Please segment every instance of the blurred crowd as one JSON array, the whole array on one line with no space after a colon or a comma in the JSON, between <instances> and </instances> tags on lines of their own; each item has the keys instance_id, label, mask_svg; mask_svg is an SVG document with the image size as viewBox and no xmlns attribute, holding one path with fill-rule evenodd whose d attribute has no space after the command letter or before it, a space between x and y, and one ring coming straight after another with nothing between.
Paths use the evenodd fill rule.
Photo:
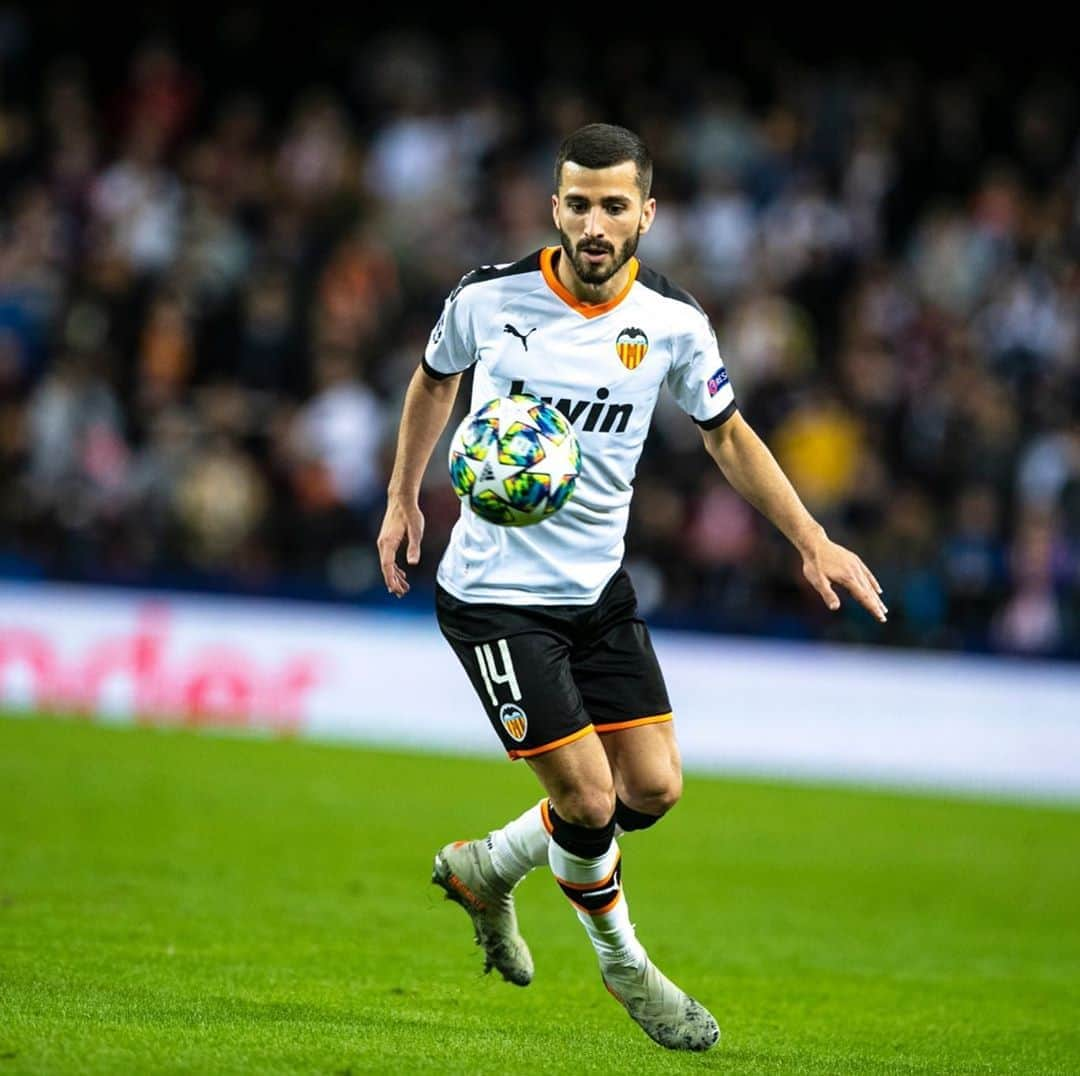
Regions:
<instances>
[{"instance_id":1,"label":"blurred crowd","mask_svg":"<svg viewBox=\"0 0 1080 1076\"><path fill-rule=\"evenodd\" d=\"M732 69L693 41L627 43L580 65L541 49L536 72L484 34L382 33L338 49L340 77L288 87L207 76L205 58L156 33L134 42L110 81L75 52L61 51L27 75L34 29L0 18L0 70L23 70L20 92L0 96L0 573L385 603L374 547L402 397L446 294L470 266L512 260L555 240L550 221L551 163L563 134L596 118L628 124L646 137L656 160L657 221L638 254L695 295L713 319L739 404L831 535L860 552L882 583L891 618L884 630L851 602L831 615L805 584L793 548L725 483L703 451L696 427L665 398L639 470L626 559L652 623L741 633L1071 658L1080 658L1080 153L1076 84L1050 73L1008 80L992 63L934 75L906 62L807 66L759 44L752 64ZM445 476L445 436L426 475L424 561L410 573L423 592L459 509ZM244 28L229 24L204 49L240 49Z\"/></svg>"}]
</instances>

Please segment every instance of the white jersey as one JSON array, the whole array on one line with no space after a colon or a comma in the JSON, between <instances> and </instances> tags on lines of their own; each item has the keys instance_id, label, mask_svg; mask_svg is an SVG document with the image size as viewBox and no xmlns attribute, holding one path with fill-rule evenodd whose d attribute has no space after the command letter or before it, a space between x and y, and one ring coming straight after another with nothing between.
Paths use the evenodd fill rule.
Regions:
<instances>
[{"instance_id":1,"label":"white jersey","mask_svg":"<svg viewBox=\"0 0 1080 1076\"><path fill-rule=\"evenodd\" d=\"M494 397L528 392L553 404L572 422L580 442L582 467L573 496L555 515L529 527L503 527L484 521L464 505L437 570L438 583L461 601L512 604L592 604L621 565L635 473L661 387L666 384L678 406L703 428L715 428L735 413L734 397L709 319L692 297L632 259L628 286L614 299L599 305L581 304L558 280L552 261L559 247L548 247L514 264L482 267L466 275L448 298L424 352L423 367L432 378L448 377L474 366L471 410Z\"/></svg>"}]
</instances>

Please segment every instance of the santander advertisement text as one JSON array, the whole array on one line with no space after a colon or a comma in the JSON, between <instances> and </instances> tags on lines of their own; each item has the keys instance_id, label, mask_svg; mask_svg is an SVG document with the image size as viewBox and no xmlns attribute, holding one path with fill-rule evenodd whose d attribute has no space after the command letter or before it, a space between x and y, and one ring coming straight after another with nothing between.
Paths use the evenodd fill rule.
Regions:
<instances>
[{"instance_id":1,"label":"santander advertisement text","mask_svg":"<svg viewBox=\"0 0 1080 1076\"><path fill-rule=\"evenodd\" d=\"M162 594L89 586L0 583L0 708L11 714L44 712L85 717L101 721L234 729L492 752L497 748L457 661L423 617L397 617L356 609L253 599Z\"/></svg>"},{"instance_id":2,"label":"santander advertisement text","mask_svg":"<svg viewBox=\"0 0 1080 1076\"><path fill-rule=\"evenodd\" d=\"M0 712L9 715L49 712L101 721L241 730L505 757L466 675L419 598L411 608L420 615L293 602L169 595L98 587L0 583ZM1080 798L1080 667L1065 664L747 640L657 630L652 633L673 705L675 726L686 770L848 780L887 785L927 785L995 793Z\"/></svg>"},{"instance_id":3,"label":"santander advertisement text","mask_svg":"<svg viewBox=\"0 0 1080 1076\"><path fill-rule=\"evenodd\" d=\"M76 617L61 624L46 616L6 618L0 626L0 675L5 705L76 714L125 716L150 721L243 726L255 724L291 732L303 724L308 697L326 671L324 660L296 645L260 655L248 640L221 633L216 639L208 624L200 641L190 640L190 631L177 630L181 615L168 602L132 602L118 623L116 617Z\"/></svg>"}]
</instances>

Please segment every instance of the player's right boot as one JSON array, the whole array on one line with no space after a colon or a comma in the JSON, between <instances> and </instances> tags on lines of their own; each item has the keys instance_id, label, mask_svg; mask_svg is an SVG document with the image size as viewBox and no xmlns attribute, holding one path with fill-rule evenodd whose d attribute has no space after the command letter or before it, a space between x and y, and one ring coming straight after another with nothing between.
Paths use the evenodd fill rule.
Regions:
<instances>
[{"instance_id":1,"label":"player's right boot","mask_svg":"<svg viewBox=\"0 0 1080 1076\"><path fill-rule=\"evenodd\" d=\"M443 847L434 857L432 881L446 892L447 898L461 905L469 915L473 923L476 941L485 951L485 973L496 967L506 981L526 987L532 981L534 966L530 951L519 931L511 888L495 872L485 839L454 842Z\"/></svg>"},{"instance_id":2,"label":"player's right boot","mask_svg":"<svg viewBox=\"0 0 1080 1076\"><path fill-rule=\"evenodd\" d=\"M601 970L602 979L609 992L624 1006L631 1017L655 1041L670 1050L705 1051L715 1045L721 1034L715 1019L702 1005L683 991L662 974L649 959L640 967L609 966Z\"/></svg>"}]
</instances>

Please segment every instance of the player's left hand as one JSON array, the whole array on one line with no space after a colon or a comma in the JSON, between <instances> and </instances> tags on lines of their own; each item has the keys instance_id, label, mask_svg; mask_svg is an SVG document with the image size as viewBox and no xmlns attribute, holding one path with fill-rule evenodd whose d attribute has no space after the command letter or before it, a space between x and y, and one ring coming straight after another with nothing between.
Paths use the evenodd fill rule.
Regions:
<instances>
[{"instance_id":1,"label":"player's left hand","mask_svg":"<svg viewBox=\"0 0 1080 1076\"><path fill-rule=\"evenodd\" d=\"M803 555L803 572L805 577L820 595L829 609L835 612L841 604L832 584L838 584L843 587L880 622L886 622L887 608L881 599L882 589L876 578L858 555L823 536L812 548Z\"/></svg>"}]
</instances>

